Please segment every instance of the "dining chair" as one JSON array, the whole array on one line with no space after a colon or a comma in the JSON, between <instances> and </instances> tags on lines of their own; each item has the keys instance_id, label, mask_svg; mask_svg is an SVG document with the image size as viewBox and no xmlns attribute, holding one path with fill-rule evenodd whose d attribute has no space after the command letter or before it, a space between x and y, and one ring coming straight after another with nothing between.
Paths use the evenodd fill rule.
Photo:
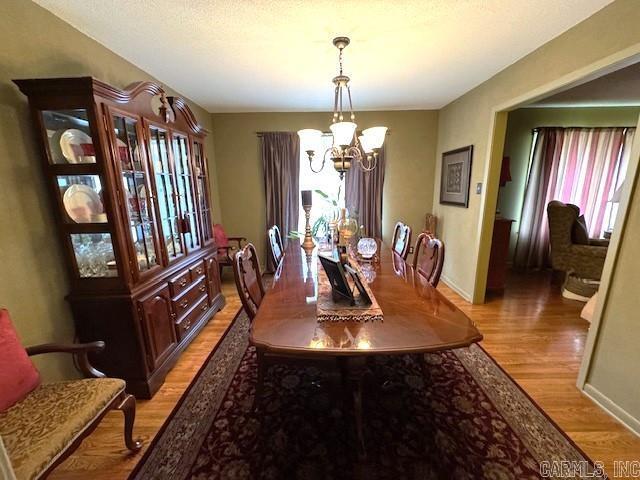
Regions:
<instances>
[{"instance_id":1,"label":"dining chair","mask_svg":"<svg viewBox=\"0 0 640 480\"><path fill-rule=\"evenodd\" d=\"M264 286L262 280L258 258L254 245L249 243L235 253L233 260L233 267L236 286L243 306L250 320L253 321L258 311L261 301L265 294Z\"/></svg>"},{"instance_id":2,"label":"dining chair","mask_svg":"<svg viewBox=\"0 0 640 480\"><path fill-rule=\"evenodd\" d=\"M282 239L279 227L277 225L273 225L272 227L268 229L268 235L271 258L273 262L274 268L276 271L281 262L284 256L284 251Z\"/></svg>"},{"instance_id":3,"label":"dining chair","mask_svg":"<svg viewBox=\"0 0 640 480\"><path fill-rule=\"evenodd\" d=\"M406 260L409 253L411 238L411 233L412 231L410 227L402 222L397 222L395 226L394 231L392 243L393 250L405 260Z\"/></svg>"},{"instance_id":4,"label":"dining chair","mask_svg":"<svg viewBox=\"0 0 640 480\"><path fill-rule=\"evenodd\" d=\"M413 268L415 272L425 278L432 287L437 287L443 267L445 251L443 242L431 235L426 233L421 233L418 237L414 248L413 263Z\"/></svg>"},{"instance_id":5,"label":"dining chair","mask_svg":"<svg viewBox=\"0 0 640 480\"><path fill-rule=\"evenodd\" d=\"M430 234L435 237L437 234L437 220L438 220L436 215L429 213L428 212L425 216L425 226L423 231Z\"/></svg>"}]
</instances>

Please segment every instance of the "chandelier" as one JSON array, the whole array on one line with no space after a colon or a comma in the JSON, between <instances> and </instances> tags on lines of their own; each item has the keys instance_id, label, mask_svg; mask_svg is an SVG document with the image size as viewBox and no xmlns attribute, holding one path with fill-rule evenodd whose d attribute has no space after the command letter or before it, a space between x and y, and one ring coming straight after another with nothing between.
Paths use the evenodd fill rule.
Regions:
<instances>
[{"instance_id":1,"label":"chandelier","mask_svg":"<svg viewBox=\"0 0 640 480\"><path fill-rule=\"evenodd\" d=\"M335 37L332 44L339 49L339 74L332 79L335 87L332 124L329 126L333 136L333 146L325 150L320 167L316 170L312 162L317 152L321 147L322 131L314 129L305 129L298 131L302 148L308 155L310 168L315 173L319 173L324 167L328 155L332 161L335 169L343 180L345 172L349 170L355 161L364 171L370 171L376 168L378 156L386 135L387 127L378 126L365 129L360 136L356 135L355 115L353 109L349 84L350 78L343 74L343 50L350 42L349 37ZM343 102L348 101L349 115L349 121L344 121Z\"/></svg>"}]
</instances>

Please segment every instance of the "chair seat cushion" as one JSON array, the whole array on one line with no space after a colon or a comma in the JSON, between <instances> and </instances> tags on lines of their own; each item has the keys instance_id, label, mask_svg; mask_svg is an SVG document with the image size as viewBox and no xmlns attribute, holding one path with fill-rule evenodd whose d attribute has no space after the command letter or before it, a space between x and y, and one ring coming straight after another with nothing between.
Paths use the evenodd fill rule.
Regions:
<instances>
[{"instance_id":1,"label":"chair seat cushion","mask_svg":"<svg viewBox=\"0 0 640 480\"><path fill-rule=\"evenodd\" d=\"M24 479L35 478L52 464L67 447L103 412L110 402L125 389L125 381L118 379L102 378L76 380L42 384L21 401L0 414L0 432L17 478Z\"/></svg>"},{"instance_id":2,"label":"chair seat cushion","mask_svg":"<svg viewBox=\"0 0 640 480\"><path fill-rule=\"evenodd\" d=\"M9 312L5 309L0 309L0 412L4 411L27 396L40 382L39 373L30 359L20 341L9 316Z\"/></svg>"}]
</instances>

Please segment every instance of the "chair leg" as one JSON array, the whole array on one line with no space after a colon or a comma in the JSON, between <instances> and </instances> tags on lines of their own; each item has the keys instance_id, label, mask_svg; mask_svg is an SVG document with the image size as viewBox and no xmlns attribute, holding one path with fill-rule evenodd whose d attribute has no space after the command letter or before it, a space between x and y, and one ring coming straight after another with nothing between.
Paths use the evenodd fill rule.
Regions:
<instances>
[{"instance_id":1,"label":"chair leg","mask_svg":"<svg viewBox=\"0 0 640 480\"><path fill-rule=\"evenodd\" d=\"M131 395L123 392L122 402L115 409L121 410L124 415L124 420L125 424L124 433L125 444L130 451L135 452L139 451L142 446L142 440L133 440L133 429L135 418L136 405L135 398Z\"/></svg>"}]
</instances>

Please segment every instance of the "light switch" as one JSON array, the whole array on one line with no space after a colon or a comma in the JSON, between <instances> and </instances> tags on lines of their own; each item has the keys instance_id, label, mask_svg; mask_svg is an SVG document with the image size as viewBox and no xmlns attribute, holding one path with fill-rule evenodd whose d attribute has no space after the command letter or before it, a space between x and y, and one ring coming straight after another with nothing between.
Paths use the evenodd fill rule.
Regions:
<instances>
[{"instance_id":1,"label":"light switch","mask_svg":"<svg viewBox=\"0 0 640 480\"><path fill-rule=\"evenodd\" d=\"M481 194L482 192L482 183L480 182L476 184L476 194Z\"/></svg>"}]
</instances>

